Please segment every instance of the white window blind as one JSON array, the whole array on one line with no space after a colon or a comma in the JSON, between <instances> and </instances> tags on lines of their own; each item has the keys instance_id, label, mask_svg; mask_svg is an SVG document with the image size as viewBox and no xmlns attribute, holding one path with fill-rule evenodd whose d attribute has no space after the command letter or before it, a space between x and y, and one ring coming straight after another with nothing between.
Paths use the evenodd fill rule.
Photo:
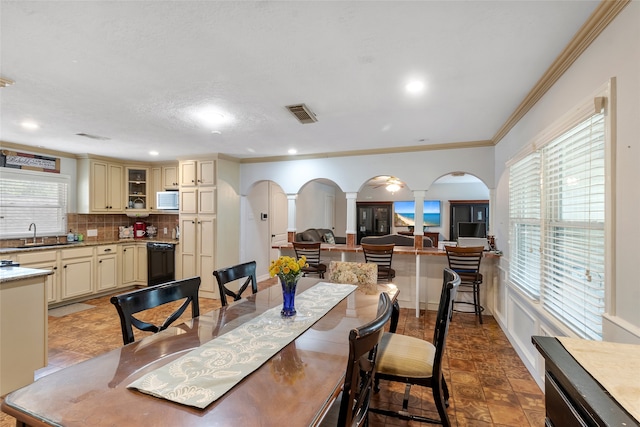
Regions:
<instances>
[{"instance_id":1,"label":"white window blind","mask_svg":"<svg viewBox=\"0 0 640 427\"><path fill-rule=\"evenodd\" d=\"M536 151L511 165L509 173L510 209L510 277L513 284L541 303L546 310L582 337L590 339L601 339L605 297L605 123L605 114L595 114L571 126L570 130L552 139Z\"/></svg>"},{"instance_id":2,"label":"white window blind","mask_svg":"<svg viewBox=\"0 0 640 427\"><path fill-rule=\"evenodd\" d=\"M516 249L512 253L510 264L510 270L511 280L529 295L536 298L540 295L540 291L541 211L540 160L540 155L536 152L519 161L511 167L509 179L510 197L509 207L510 213L510 241L511 247Z\"/></svg>"},{"instance_id":3,"label":"white window blind","mask_svg":"<svg viewBox=\"0 0 640 427\"><path fill-rule=\"evenodd\" d=\"M598 114L588 119L553 141L544 148L545 223L543 255L543 288L542 301L545 308L566 323L583 337L593 339L601 339L602 324L601 316L604 311L605 275L604 255L605 239L604 231L605 215L605 167L604 114Z\"/></svg>"},{"instance_id":4,"label":"white window blind","mask_svg":"<svg viewBox=\"0 0 640 427\"><path fill-rule=\"evenodd\" d=\"M61 235L66 233L66 223L69 177L64 175L7 168L0 168L0 234L2 238L23 238L33 236L33 231L29 231L29 225L34 222L37 227L37 236Z\"/></svg>"}]
</instances>

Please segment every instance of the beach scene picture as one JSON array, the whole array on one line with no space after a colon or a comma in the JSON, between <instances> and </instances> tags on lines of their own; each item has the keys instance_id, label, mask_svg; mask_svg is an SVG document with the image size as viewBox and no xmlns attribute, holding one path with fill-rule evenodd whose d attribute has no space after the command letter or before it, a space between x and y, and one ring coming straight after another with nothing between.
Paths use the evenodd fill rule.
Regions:
<instances>
[{"instance_id":1,"label":"beach scene picture","mask_svg":"<svg viewBox=\"0 0 640 427\"><path fill-rule=\"evenodd\" d=\"M406 227L415 225L415 201L396 201L394 204L394 225L398 227L406 226ZM429 200L424 202L423 209L423 226L440 226L440 200Z\"/></svg>"}]
</instances>

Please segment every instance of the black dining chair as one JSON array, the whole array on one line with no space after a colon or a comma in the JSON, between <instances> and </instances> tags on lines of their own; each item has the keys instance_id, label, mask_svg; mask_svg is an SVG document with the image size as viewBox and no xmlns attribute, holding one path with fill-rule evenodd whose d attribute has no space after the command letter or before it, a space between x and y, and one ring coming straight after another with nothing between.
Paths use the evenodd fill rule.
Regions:
<instances>
[{"instance_id":1,"label":"black dining chair","mask_svg":"<svg viewBox=\"0 0 640 427\"><path fill-rule=\"evenodd\" d=\"M441 424L447 427L451 425L446 411L448 405L449 393L447 385L443 375L442 363L453 307L453 303L460 281L460 276L446 267L443 274L443 285L434 330L433 343L421 339L391 332L386 332L382 338L379 348L377 372L375 378L375 390L379 391L379 380L384 380L406 384L403 400L402 410L395 411L379 408L370 408L372 412L397 418L414 420L422 422ZM420 415L411 414L408 407L411 385L416 385L431 388L440 420L436 420Z\"/></svg>"},{"instance_id":2,"label":"black dining chair","mask_svg":"<svg viewBox=\"0 0 640 427\"><path fill-rule=\"evenodd\" d=\"M222 306L227 306L228 304L227 297L232 297L234 302L241 299L243 294L250 284L253 295L258 292L256 273L256 261L248 262L214 271L213 274L216 278L218 284L220 297ZM243 279L246 278L244 282L235 290L229 289L228 284L235 281Z\"/></svg>"},{"instance_id":3,"label":"black dining chair","mask_svg":"<svg viewBox=\"0 0 640 427\"><path fill-rule=\"evenodd\" d=\"M384 332L385 325L391 316L392 310L391 300L386 292L380 293L377 315L374 320L357 328L352 329L349 334L349 354L344 383L341 394L331 407L323 419L320 426L336 426L340 427L353 426L364 426L368 424L368 413L373 386L379 344Z\"/></svg>"},{"instance_id":4,"label":"black dining chair","mask_svg":"<svg viewBox=\"0 0 640 427\"><path fill-rule=\"evenodd\" d=\"M310 274L317 274L322 280L327 269L327 265L321 262L321 242L292 242L295 253L298 259L305 255L308 266L302 268L303 276L306 276Z\"/></svg>"},{"instance_id":5,"label":"black dining chair","mask_svg":"<svg viewBox=\"0 0 640 427\"><path fill-rule=\"evenodd\" d=\"M480 292L480 286L483 281L483 277L480 271L480 266L483 255L484 246L470 247L465 247L445 246L448 260L449 268L456 272L461 278L461 284L457 294L471 293L473 301L455 301L455 304L465 304L472 307L472 311L478 317L480 325L483 323L482 314L485 308L481 305ZM459 309L454 305L454 311L459 312L469 312L469 310Z\"/></svg>"},{"instance_id":6,"label":"black dining chair","mask_svg":"<svg viewBox=\"0 0 640 427\"><path fill-rule=\"evenodd\" d=\"M362 243L361 245L364 254L365 262L370 263L374 263L378 265L378 282L391 282L395 277L395 271L392 267L392 260L395 244L372 244Z\"/></svg>"},{"instance_id":7,"label":"black dining chair","mask_svg":"<svg viewBox=\"0 0 640 427\"><path fill-rule=\"evenodd\" d=\"M157 333L167 328L181 316L190 304L192 308L192 318L199 317L199 303L198 294L201 281L200 277L191 278L173 281L132 291L111 297L110 301L116 308L120 318L124 345L135 342L133 326L142 331ZM163 322L158 325L138 319L134 315L138 313L158 307L162 305L184 299L180 307L169 315Z\"/></svg>"}]
</instances>

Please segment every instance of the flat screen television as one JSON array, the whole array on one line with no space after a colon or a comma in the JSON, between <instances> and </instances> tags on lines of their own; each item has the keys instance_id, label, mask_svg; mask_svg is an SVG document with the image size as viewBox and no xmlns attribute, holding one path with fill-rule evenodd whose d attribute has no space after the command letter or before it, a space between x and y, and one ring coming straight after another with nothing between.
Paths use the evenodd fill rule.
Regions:
<instances>
[{"instance_id":1,"label":"flat screen television","mask_svg":"<svg viewBox=\"0 0 640 427\"><path fill-rule=\"evenodd\" d=\"M486 224L482 222L458 222L458 237L471 237L486 238Z\"/></svg>"},{"instance_id":2,"label":"flat screen television","mask_svg":"<svg viewBox=\"0 0 640 427\"><path fill-rule=\"evenodd\" d=\"M393 203L394 207L394 225L397 227L404 227L415 226L415 201L396 201ZM423 206L423 226L440 226L440 200L425 200Z\"/></svg>"}]
</instances>

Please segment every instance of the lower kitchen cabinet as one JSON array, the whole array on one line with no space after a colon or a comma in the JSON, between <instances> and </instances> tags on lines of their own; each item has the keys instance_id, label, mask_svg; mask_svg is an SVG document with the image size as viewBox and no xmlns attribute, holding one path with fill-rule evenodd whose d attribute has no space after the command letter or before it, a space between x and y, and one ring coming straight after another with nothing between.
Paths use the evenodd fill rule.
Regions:
<instances>
[{"instance_id":1,"label":"lower kitchen cabinet","mask_svg":"<svg viewBox=\"0 0 640 427\"><path fill-rule=\"evenodd\" d=\"M45 277L45 285L47 296L47 303L53 303L59 300L58 284L59 282L58 255L58 251L52 250L54 251L44 251L29 253L18 254L16 258L21 267L48 270L54 273Z\"/></svg>"},{"instance_id":2,"label":"lower kitchen cabinet","mask_svg":"<svg viewBox=\"0 0 640 427\"><path fill-rule=\"evenodd\" d=\"M121 283L123 287L137 285L146 285L147 281L147 261L146 242L139 243L133 242L121 245L121 275L122 279Z\"/></svg>"},{"instance_id":3,"label":"lower kitchen cabinet","mask_svg":"<svg viewBox=\"0 0 640 427\"><path fill-rule=\"evenodd\" d=\"M61 251L61 262L62 266L61 271L61 299L73 298L94 293L94 273L93 269L94 265L93 251L93 247L81 247L83 248L65 249Z\"/></svg>"},{"instance_id":4,"label":"lower kitchen cabinet","mask_svg":"<svg viewBox=\"0 0 640 427\"><path fill-rule=\"evenodd\" d=\"M207 215L191 216L181 215L180 220L181 231L180 254L181 277L185 278L197 276L201 277L201 284L200 289L203 295L209 297L218 297L217 286L214 277L212 273L215 269L215 236L216 218L212 215Z\"/></svg>"},{"instance_id":5,"label":"lower kitchen cabinet","mask_svg":"<svg viewBox=\"0 0 640 427\"><path fill-rule=\"evenodd\" d=\"M96 251L97 259L97 291L100 292L105 290L114 289L118 286L117 253L117 245L104 245L102 246L98 246Z\"/></svg>"}]
</instances>

